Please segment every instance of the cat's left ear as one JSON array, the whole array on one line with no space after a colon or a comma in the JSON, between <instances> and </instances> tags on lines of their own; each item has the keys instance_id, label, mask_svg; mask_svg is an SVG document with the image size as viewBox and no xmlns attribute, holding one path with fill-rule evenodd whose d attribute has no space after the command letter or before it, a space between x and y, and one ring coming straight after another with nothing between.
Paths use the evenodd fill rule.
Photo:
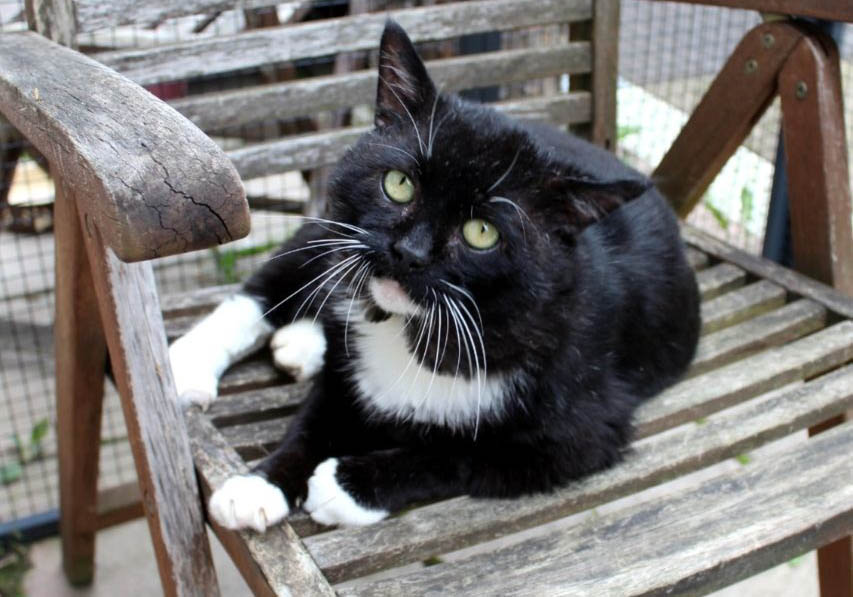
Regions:
<instances>
[{"instance_id":1,"label":"cat's left ear","mask_svg":"<svg viewBox=\"0 0 853 597\"><path fill-rule=\"evenodd\" d=\"M379 80L377 90L375 117L375 126L380 127L387 126L399 118L406 120L418 113L424 106L431 106L435 97L436 89L428 75L425 67L408 36L399 24L390 19L386 23L380 43L379 54Z\"/></svg>"},{"instance_id":2,"label":"cat's left ear","mask_svg":"<svg viewBox=\"0 0 853 597\"><path fill-rule=\"evenodd\" d=\"M650 181L639 179L629 179L603 182L583 180L568 178L559 178L552 181L552 190L567 198L568 202L566 207L570 221L573 227L579 230L602 219L610 213L625 204L643 195L652 185Z\"/></svg>"}]
</instances>

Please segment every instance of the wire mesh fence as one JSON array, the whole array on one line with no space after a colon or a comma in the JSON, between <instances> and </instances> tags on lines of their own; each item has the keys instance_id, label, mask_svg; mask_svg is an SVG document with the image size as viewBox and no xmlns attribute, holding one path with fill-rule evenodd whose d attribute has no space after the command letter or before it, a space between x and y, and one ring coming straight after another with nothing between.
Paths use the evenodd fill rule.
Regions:
<instances>
[{"instance_id":1,"label":"wire mesh fence","mask_svg":"<svg viewBox=\"0 0 853 597\"><path fill-rule=\"evenodd\" d=\"M57 508L57 461L55 433L53 338L53 241L51 227L52 183L38 154L0 122L0 208L3 218L0 231L0 525ZM639 169L650 173L740 39L762 19L756 12L643 0L622 2L618 94L618 142L620 155ZM322 172L288 171L243 181L252 207L253 234L233 245L159 260L154 266L160 295L240 281L299 225L287 210L302 210L322 189ZM772 180L779 129L779 102L771 106L688 220L737 245L754 252L760 251ZM235 10L171 19L152 27L119 27L79 35L79 49L88 52L166 45L199 36L224 36L292 20L341 16L357 5L364 10L380 10L388 0L315 0L306 11L304 2L288 2L260 11ZM367 103L344 113L335 110L319 111L311 118L275 118L222 125L207 132L226 149L234 149L271 141L282 134L337 127L341 122L369 124L373 116ZM154 85L148 88L166 101L250 85L270 85L293 78L333 73L336 66L331 56L193 80ZM107 488L134 480L135 473L116 391L108 383L103 414L100 487ZM433 57L465 52L552 45L566 40L570 32L567 26L504 33L473 43L466 39L422 45L421 49ZM489 101L565 91L568 77L551 78L477 91L470 96ZM0 0L0 34L26 29L22 0ZM844 89L853 90L853 40L848 37L841 46ZM364 53L351 57L356 68L368 69L376 64L375 54ZM846 119L850 139L852 118L849 101Z\"/></svg>"}]
</instances>

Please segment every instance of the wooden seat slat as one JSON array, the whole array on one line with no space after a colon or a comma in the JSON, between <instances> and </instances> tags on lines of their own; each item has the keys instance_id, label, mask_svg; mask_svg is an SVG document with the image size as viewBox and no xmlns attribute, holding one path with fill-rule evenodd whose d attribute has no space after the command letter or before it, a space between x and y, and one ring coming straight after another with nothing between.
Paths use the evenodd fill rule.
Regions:
<instances>
[{"instance_id":1,"label":"wooden seat slat","mask_svg":"<svg viewBox=\"0 0 853 597\"><path fill-rule=\"evenodd\" d=\"M685 250L686 257L689 264L694 270L699 271L704 269L709 266L710 260L707 254L695 248L687 246Z\"/></svg>"},{"instance_id":2,"label":"wooden seat slat","mask_svg":"<svg viewBox=\"0 0 853 597\"><path fill-rule=\"evenodd\" d=\"M271 174L295 170L301 170L330 165L338 161L349 147L364 133L372 127L360 126L325 131L317 133L288 137L280 140L255 144L227 152L229 158L243 179L251 179ZM572 124L588 122L591 116L591 96L589 92L580 91L569 93L493 104L498 110L519 118Z\"/></svg>"},{"instance_id":3,"label":"wooden seat slat","mask_svg":"<svg viewBox=\"0 0 853 597\"><path fill-rule=\"evenodd\" d=\"M207 416L219 427L273 417L276 413L283 414L291 411L304 400L310 388L310 383L303 382L248 390L223 396L214 401L206 412Z\"/></svg>"},{"instance_id":4,"label":"wooden seat slat","mask_svg":"<svg viewBox=\"0 0 853 597\"><path fill-rule=\"evenodd\" d=\"M781 306L785 303L786 293L785 289L767 280L761 280L737 290L729 292L702 304L701 310L702 324L702 333L707 334L736 324Z\"/></svg>"},{"instance_id":5,"label":"wooden seat slat","mask_svg":"<svg viewBox=\"0 0 853 597\"><path fill-rule=\"evenodd\" d=\"M213 75L270 64L331 55L349 51L374 49L388 15L379 12L279 27L254 30L233 35L208 38L152 48L115 51L94 54L96 59L142 85ZM394 16L415 42L447 39L469 34L588 20L593 16L591 0L576 0L568 3L563 0L480 0L395 11Z\"/></svg>"},{"instance_id":6,"label":"wooden seat slat","mask_svg":"<svg viewBox=\"0 0 853 597\"><path fill-rule=\"evenodd\" d=\"M246 459L252 459L262 457L271 451L282 439L292 416L284 416L279 418L254 421L220 428L220 433L231 446Z\"/></svg>"},{"instance_id":7,"label":"wooden seat slat","mask_svg":"<svg viewBox=\"0 0 853 597\"><path fill-rule=\"evenodd\" d=\"M699 290L702 301L706 301L721 295L730 290L744 285L746 282L746 272L736 266L726 263L721 263L712 267L703 270L697 273L696 277Z\"/></svg>"},{"instance_id":8,"label":"wooden seat slat","mask_svg":"<svg viewBox=\"0 0 853 597\"><path fill-rule=\"evenodd\" d=\"M434 590L447 595L597 595L704 594L838 538L853 522L853 462L848 456L853 447L853 423L848 423L786 449L776 461L767 461L729 471L669 495L597 518L594 524L580 523L460 561L434 566L405 576L381 580L362 586L338 588L339 595L393 596L423 594Z\"/></svg>"},{"instance_id":9,"label":"wooden seat slat","mask_svg":"<svg viewBox=\"0 0 853 597\"><path fill-rule=\"evenodd\" d=\"M167 320L179 317L192 316L196 317L200 314L211 310L223 300L240 289L240 284L229 284L227 285L211 286L167 295L161 298L161 307L164 319Z\"/></svg>"},{"instance_id":10,"label":"wooden seat slat","mask_svg":"<svg viewBox=\"0 0 853 597\"><path fill-rule=\"evenodd\" d=\"M342 529L302 539L312 556L332 582L339 582L515 532L563 517L636 492L680 475L734 456L843 411L853 403L853 366L848 366L797 387L774 391L711 416L701 425L684 426L667 434L658 435L636 442L623 463L551 494L532 496L517 500L483 500L461 497L422 507L364 529Z\"/></svg>"},{"instance_id":11,"label":"wooden seat slat","mask_svg":"<svg viewBox=\"0 0 853 597\"><path fill-rule=\"evenodd\" d=\"M260 355L250 360L238 363L228 369L220 380L219 387L219 394L226 394L261 388L293 381L288 376L275 368L272 363L271 357L268 351L263 351Z\"/></svg>"},{"instance_id":12,"label":"wooden seat slat","mask_svg":"<svg viewBox=\"0 0 853 597\"><path fill-rule=\"evenodd\" d=\"M270 119L282 119L370 103L374 100L377 82L375 69L345 74L313 77L269 85L256 86L218 93L201 94L172 101L171 105L203 130L222 130ZM435 83L445 91L454 91L561 75L588 72L591 67L591 48L589 42L574 42L555 46L497 51L426 62L428 70Z\"/></svg>"},{"instance_id":13,"label":"wooden seat slat","mask_svg":"<svg viewBox=\"0 0 853 597\"><path fill-rule=\"evenodd\" d=\"M827 319L827 311L825 307L807 299L800 299L784 306L735 325L702 337L688 375L694 376L727 364L761 350L789 342L823 327Z\"/></svg>"},{"instance_id":14,"label":"wooden seat slat","mask_svg":"<svg viewBox=\"0 0 853 597\"><path fill-rule=\"evenodd\" d=\"M780 347L773 348L679 383L641 405L635 415L638 437L644 437L671 427L707 416L712 412L795 381L818 375L853 359L853 321L844 321Z\"/></svg>"}]
</instances>

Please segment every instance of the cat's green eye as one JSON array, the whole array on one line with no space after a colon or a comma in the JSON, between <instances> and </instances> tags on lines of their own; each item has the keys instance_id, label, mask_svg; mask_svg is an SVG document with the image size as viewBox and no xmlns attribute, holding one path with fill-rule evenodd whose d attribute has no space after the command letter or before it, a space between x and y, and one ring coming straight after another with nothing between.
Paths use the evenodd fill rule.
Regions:
<instances>
[{"instance_id":1,"label":"cat's green eye","mask_svg":"<svg viewBox=\"0 0 853 597\"><path fill-rule=\"evenodd\" d=\"M489 222L482 219L470 219L463 226L462 231L464 239L471 247L482 250L489 249L496 245L499 239L499 231Z\"/></svg>"},{"instance_id":2,"label":"cat's green eye","mask_svg":"<svg viewBox=\"0 0 853 597\"><path fill-rule=\"evenodd\" d=\"M400 203L408 203L413 199L414 193L414 185L409 176L402 172L397 170L390 170L385 175L383 181L383 188L388 197L394 201Z\"/></svg>"}]
</instances>

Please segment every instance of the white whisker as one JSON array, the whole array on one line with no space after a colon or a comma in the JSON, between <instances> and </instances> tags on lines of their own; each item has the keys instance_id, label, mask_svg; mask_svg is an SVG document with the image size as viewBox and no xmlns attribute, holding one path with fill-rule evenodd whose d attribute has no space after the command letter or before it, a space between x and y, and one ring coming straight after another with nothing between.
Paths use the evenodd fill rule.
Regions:
<instances>
[{"instance_id":1,"label":"white whisker","mask_svg":"<svg viewBox=\"0 0 853 597\"><path fill-rule=\"evenodd\" d=\"M439 280L446 285L452 288L461 294L470 301L477 313L479 321L480 328L483 328L483 321L478 307L475 300L469 291L457 285L451 283L443 279Z\"/></svg>"},{"instance_id":2,"label":"white whisker","mask_svg":"<svg viewBox=\"0 0 853 597\"><path fill-rule=\"evenodd\" d=\"M320 305L311 323L316 323L317 318L321 312L329 298L335 290L346 277L348 273L359 265L359 261L357 260L344 270L339 276L337 282L333 285ZM359 256L360 257L363 261L363 256Z\"/></svg>"},{"instance_id":3,"label":"white whisker","mask_svg":"<svg viewBox=\"0 0 853 597\"><path fill-rule=\"evenodd\" d=\"M508 175L514 166L520 153L521 149L520 147L516 152L514 156L512 161L506 171L488 188L486 192L489 193L501 183Z\"/></svg>"},{"instance_id":4,"label":"white whisker","mask_svg":"<svg viewBox=\"0 0 853 597\"><path fill-rule=\"evenodd\" d=\"M349 356L348 343L348 329L352 308L355 300L359 295L364 284L371 270L369 263L363 264L366 268L356 284L350 302L346 315L345 326L344 343L346 355Z\"/></svg>"},{"instance_id":5,"label":"white whisker","mask_svg":"<svg viewBox=\"0 0 853 597\"><path fill-rule=\"evenodd\" d=\"M525 219L533 225L533 222L522 208L516 202L504 197L497 196L489 199L489 203L500 203L507 204L514 208L521 224L523 234L526 242L526 232L524 222Z\"/></svg>"},{"instance_id":6,"label":"white whisker","mask_svg":"<svg viewBox=\"0 0 853 597\"><path fill-rule=\"evenodd\" d=\"M386 82L380 74L379 78L388 88L403 108L411 121L417 137L419 147L422 154L425 154L425 148L418 128L416 122L408 108L394 89L394 85ZM394 68L389 65L385 65L392 69Z\"/></svg>"},{"instance_id":7,"label":"white whisker","mask_svg":"<svg viewBox=\"0 0 853 597\"><path fill-rule=\"evenodd\" d=\"M388 148L389 149L395 150L404 154L411 158L417 165L419 163L418 159L411 153L401 148L386 144L380 143L370 142L369 144Z\"/></svg>"}]
</instances>

